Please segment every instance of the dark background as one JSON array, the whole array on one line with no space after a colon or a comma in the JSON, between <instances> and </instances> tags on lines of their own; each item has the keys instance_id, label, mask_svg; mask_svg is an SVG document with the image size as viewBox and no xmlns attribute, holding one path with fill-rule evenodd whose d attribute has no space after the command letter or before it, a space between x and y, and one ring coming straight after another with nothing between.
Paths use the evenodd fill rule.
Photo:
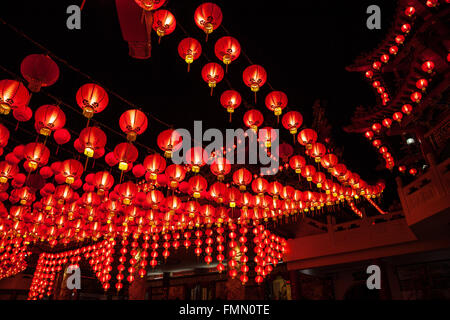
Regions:
<instances>
[{"instance_id":1,"label":"dark background","mask_svg":"<svg viewBox=\"0 0 450 320\"><path fill-rule=\"evenodd\" d=\"M344 163L370 184L382 178L386 179L389 193L395 193L390 172L374 170L382 159L361 134L348 134L342 131L342 125L348 124L356 105L371 106L375 104L375 95L361 74L348 72L344 69L360 54L371 51L385 36L390 26L396 5L396 1L283 1L227 0L214 2L220 6L224 16L222 24L241 44L243 50L254 63L264 66L268 74L268 80L275 90L282 90L288 95L290 108L302 112L305 126L310 126L312 121L312 105L316 99L322 99L327 104L326 115L333 128L333 139L336 145L342 147ZM59 56L152 115L176 127L190 128L195 120L203 120L203 127L229 127L227 113L219 102L220 93L228 88L224 80L218 85L212 98L209 94L209 88L200 75L202 66L209 61L219 62L214 53L215 41L226 34L222 27L215 31L205 44L205 34L194 23L193 15L197 6L206 1L190 0L169 0L165 6L177 18L177 28L173 33L163 38L159 46L153 32L152 58L145 60L132 59L128 54L128 45L122 38L114 0L87 0L82 13L81 30L68 30L66 26L66 7L72 4L81 5L82 0L36 1L2 1L0 5L0 17L21 30ZM43 52L36 47L0 23L0 33L2 40L1 65L18 74L21 60L28 54ZM77 108L74 95L80 86L90 81L58 62L61 72L59 81L47 90ZM186 73L186 65L177 52L178 43L187 36L182 29L200 41L208 60L203 56L193 63L190 73ZM242 55L230 65L227 77L231 84L249 103L253 103L253 93L242 82L242 71L250 64ZM109 125L119 131L118 120L120 114L130 108L121 101L110 96L110 103L106 110L94 118ZM382 30L368 30L366 26L366 8L373 4L381 6ZM166 127L149 118L149 128L137 141L156 149L156 135ZM264 105L264 98L271 88L266 84L258 94L257 108L263 112L267 125L276 125L275 117ZM85 119L73 111L67 111L69 126L79 132L85 125ZM243 127L242 117L246 109L242 106L234 113L231 128ZM51 103L50 99L38 95L33 101L33 111L42 103ZM108 148L112 149L117 142L122 142L124 138L108 136ZM11 77L0 71L1 78ZM287 133L284 140L291 142Z\"/></svg>"}]
</instances>

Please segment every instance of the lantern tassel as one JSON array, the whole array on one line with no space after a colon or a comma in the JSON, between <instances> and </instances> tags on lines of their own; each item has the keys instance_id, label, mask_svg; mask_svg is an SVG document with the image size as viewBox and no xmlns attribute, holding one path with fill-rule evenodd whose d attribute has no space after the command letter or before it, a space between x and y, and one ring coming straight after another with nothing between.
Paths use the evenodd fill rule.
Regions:
<instances>
[{"instance_id":1,"label":"lantern tassel","mask_svg":"<svg viewBox=\"0 0 450 320\"><path fill-rule=\"evenodd\" d=\"M256 91L254 92L255 104L257 103L257 98Z\"/></svg>"},{"instance_id":2,"label":"lantern tassel","mask_svg":"<svg viewBox=\"0 0 450 320\"><path fill-rule=\"evenodd\" d=\"M86 159L84 167L84 171L86 171L87 166L89 157L86 157Z\"/></svg>"},{"instance_id":3,"label":"lantern tassel","mask_svg":"<svg viewBox=\"0 0 450 320\"><path fill-rule=\"evenodd\" d=\"M227 73L228 71L228 64L226 64L225 72Z\"/></svg>"},{"instance_id":4,"label":"lantern tassel","mask_svg":"<svg viewBox=\"0 0 450 320\"><path fill-rule=\"evenodd\" d=\"M17 131L19 127L19 122L18 120L15 128L15 131Z\"/></svg>"},{"instance_id":5,"label":"lantern tassel","mask_svg":"<svg viewBox=\"0 0 450 320\"><path fill-rule=\"evenodd\" d=\"M190 70L190 63L187 63L187 72L191 71Z\"/></svg>"},{"instance_id":6,"label":"lantern tassel","mask_svg":"<svg viewBox=\"0 0 450 320\"><path fill-rule=\"evenodd\" d=\"M229 121L231 124L232 120L232 113L229 113Z\"/></svg>"},{"instance_id":7,"label":"lantern tassel","mask_svg":"<svg viewBox=\"0 0 450 320\"><path fill-rule=\"evenodd\" d=\"M213 94L213 87L211 87L210 94L211 97Z\"/></svg>"}]
</instances>

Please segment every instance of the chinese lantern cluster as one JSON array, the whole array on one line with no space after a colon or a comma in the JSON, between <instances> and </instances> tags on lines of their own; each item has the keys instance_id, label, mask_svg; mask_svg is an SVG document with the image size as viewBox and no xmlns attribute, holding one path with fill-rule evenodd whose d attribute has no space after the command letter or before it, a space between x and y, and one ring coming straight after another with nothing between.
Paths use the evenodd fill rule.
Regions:
<instances>
[{"instance_id":1,"label":"chinese lantern cluster","mask_svg":"<svg viewBox=\"0 0 450 320\"><path fill-rule=\"evenodd\" d=\"M26 257L32 253L28 251L28 243L25 239L17 237L18 238L4 238L0 240L0 280L4 278L10 277L15 275L25 270L27 266Z\"/></svg>"}]
</instances>

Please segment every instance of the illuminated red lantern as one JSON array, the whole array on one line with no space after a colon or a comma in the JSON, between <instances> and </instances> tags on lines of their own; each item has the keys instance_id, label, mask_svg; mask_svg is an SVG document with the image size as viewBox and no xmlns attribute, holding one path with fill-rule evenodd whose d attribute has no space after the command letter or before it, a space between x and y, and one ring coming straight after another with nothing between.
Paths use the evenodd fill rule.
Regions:
<instances>
[{"instance_id":1,"label":"illuminated red lantern","mask_svg":"<svg viewBox=\"0 0 450 320\"><path fill-rule=\"evenodd\" d=\"M208 35L220 26L223 17L220 7L213 3L208 2L200 5L196 10L194 14L194 19L198 27L203 30L206 34L206 42L208 39Z\"/></svg>"},{"instance_id":2,"label":"illuminated red lantern","mask_svg":"<svg viewBox=\"0 0 450 320\"><path fill-rule=\"evenodd\" d=\"M33 114L31 109L29 107L25 106L26 107L15 108L13 111L13 115L16 120L20 122L24 122L29 121L32 117Z\"/></svg>"},{"instance_id":3,"label":"illuminated red lantern","mask_svg":"<svg viewBox=\"0 0 450 320\"><path fill-rule=\"evenodd\" d=\"M374 147L378 148L380 147L382 143L381 140L377 139L373 141L372 144Z\"/></svg>"},{"instance_id":4,"label":"illuminated red lantern","mask_svg":"<svg viewBox=\"0 0 450 320\"><path fill-rule=\"evenodd\" d=\"M284 92L280 91L272 91L266 96L265 103L266 107L270 110L274 112L275 116L277 116L281 115L283 109L287 106L288 100L287 96Z\"/></svg>"},{"instance_id":5,"label":"illuminated red lantern","mask_svg":"<svg viewBox=\"0 0 450 320\"><path fill-rule=\"evenodd\" d=\"M320 162L322 157L324 156L326 152L326 148L323 144L319 143L313 143L311 148L310 155L310 156L315 158L315 162Z\"/></svg>"},{"instance_id":6,"label":"illuminated red lantern","mask_svg":"<svg viewBox=\"0 0 450 320\"><path fill-rule=\"evenodd\" d=\"M189 186L190 194L192 194L194 198L200 198L202 192L206 190L207 188L207 182L205 178L204 178L200 175L196 175L192 177L188 180Z\"/></svg>"},{"instance_id":7,"label":"illuminated red lantern","mask_svg":"<svg viewBox=\"0 0 450 320\"><path fill-rule=\"evenodd\" d=\"M138 155L138 151L136 147L132 144L130 143L119 143L114 149L114 155L118 161L118 166L119 170L123 171L127 171L128 170L130 165L137 160Z\"/></svg>"},{"instance_id":8,"label":"illuminated red lantern","mask_svg":"<svg viewBox=\"0 0 450 320\"><path fill-rule=\"evenodd\" d=\"M403 44L405 40L405 37L403 35L399 35L394 38L396 39L394 39L397 44Z\"/></svg>"},{"instance_id":9,"label":"illuminated red lantern","mask_svg":"<svg viewBox=\"0 0 450 320\"><path fill-rule=\"evenodd\" d=\"M80 87L76 95L76 99L79 106L83 111L83 115L87 118L92 118L94 113L98 113L104 110L108 104L109 100L108 95L105 90L101 87L95 84L91 83L87 83Z\"/></svg>"},{"instance_id":10,"label":"illuminated red lantern","mask_svg":"<svg viewBox=\"0 0 450 320\"><path fill-rule=\"evenodd\" d=\"M228 174L231 170L231 165L226 158L222 157L218 157L220 158L216 158L210 166L210 169L213 174L216 175L218 180L221 181L225 178L223 177Z\"/></svg>"},{"instance_id":11,"label":"illuminated red lantern","mask_svg":"<svg viewBox=\"0 0 450 320\"><path fill-rule=\"evenodd\" d=\"M409 171L410 175L415 176L417 173L417 169L413 168L412 167Z\"/></svg>"},{"instance_id":12,"label":"illuminated red lantern","mask_svg":"<svg viewBox=\"0 0 450 320\"><path fill-rule=\"evenodd\" d=\"M136 195L138 191L138 190L135 184L129 181L119 185L118 189L118 193L119 193L121 198L124 205L130 205L132 201Z\"/></svg>"},{"instance_id":13,"label":"illuminated red lantern","mask_svg":"<svg viewBox=\"0 0 450 320\"><path fill-rule=\"evenodd\" d=\"M51 132L60 129L64 126L66 121L66 117L64 113L58 106L50 105L43 105L36 110L35 115L35 126L39 133L45 136L50 136Z\"/></svg>"},{"instance_id":14,"label":"illuminated red lantern","mask_svg":"<svg viewBox=\"0 0 450 320\"><path fill-rule=\"evenodd\" d=\"M413 16L415 12L415 8L412 6L410 6L406 8L405 11L405 15L409 17Z\"/></svg>"},{"instance_id":15,"label":"illuminated red lantern","mask_svg":"<svg viewBox=\"0 0 450 320\"><path fill-rule=\"evenodd\" d=\"M228 65L239 57L241 50L240 44L239 44L238 40L230 36L224 36L217 41L215 45L215 53L218 58L226 65L226 72L228 68Z\"/></svg>"},{"instance_id":16,"label":"illuminated red lantern","mask_svg":"<svg viewBox=\"0 0 450 320\"><path fill-rule=\"evenodd\" d=\"M411 101L416 102L414 103L419 103L422 97L422 94L419 92L413 92L410 96Z\"/></svg>"},{"instance_id":17,"label":"illuminated red lantern","mask_svg":"<svg viewBox=\"0 0 450 320\"><path fill-rule=\"evenodd\" d=\"M0 114L8 115L11 109L22 108L26 107L30 97L29 93L25 86L21 82L13 80L0 80Z\"/></svg>"},{"instance_id":18,"label":"illuminated red lantern","mask_svg":"<svg viewBox=\"0 0 450 320\"><path fill-rule=\"evenodd\" d=\"M374 134L373 132L369 130L370 131L366 131L365 133L365 137L370 140L373 138Z\"/></svg>"},{"instance_id":19,"label":"illuminated red lantern","mask_svg":"<svg viewBox=\"0 0 450 320\"><path fill-rule=\"evenodd\" d=\"M68 130L63 128L61 129L59 129L54 132L53 137L55 141L58 145L61 145L66 143L70 141L71 137L71 136Z\"/></svg>"},{"instance_id":20,"label":"illuminated red lantern","mask_svg":"<svg viewBox=\"0 0 450 320\"><path fill-rule=\"evenodd\" d=\"M3 148L7 146L9 140L10 134L9 130L2 124L0 122L0 148Z\"/></svg>"},{"instance_id":21,"label":"illuminated red lantern","mask_svg":"<svg viewBox=\"0 0 450 320\"><path fill-rule=\"evenodd\" d=\"M382 63L379 61L375 61L374 63L373 61L372 68L375 70L380 70L382 66Z\"/></svg>"},{"instance_id":22,"label":"illuminated red lantern","mask_svg":"<svg viewBox=\"0 0 450 320\"><path fill-rule=\"evenodd\" d=\"M369 79L371 79L373 76L373 71L369 70L365 72L365 77Z\"/></svg>"},{"instance_id":23,"label":"illuminated red lantern","mask_svg":"<svg viewBox=\"0 0 450 320\"><path fill-rule=\"evenodd\" d=\"M299 143L304 146L305 146L307 150L310 150L312 146L312 144L316 142L317 140L317 133L312 129L306 128L308 129L303 129L299 134L297 138Z\"/></svg>"},{"instance_id":24,"label":"illuminated red lantern","mask_svg":"<svg viewBox=\"0 0 450 320\"><path fill-rule=\"evenodd\" d=\"M238 185L240 190L245 190L247 185L251 182L252 178L252 176L251 172L244 168L243 168L236 170L233 174L233 182L237 185Z\"/></svg>"},{"instance_id":25,"label":"illuminated red lantern","mask_svg":"<svg viewBox=\"0 0 450 320\"><path fill-rule=\"evenodd\" d=\"M322 172L317 171L312 177L312 182L316 184L318 188L322 188L322 186L325 182L326 181L326 177L324 173Z\"/></svg>"},{"instance_id":26,"label":"illuminated red lantern","mask_svg":"<svg viewBox=\"0 0 450 320\"><path fill-rule=\"evenodd\" d=\"M382 127L380 123L374 123L372 126L372 130L376 132L377 133L379 133L381 131Z\"/></svg>"},{"instance_id":27,"label":"illuminated red lantern","mask_svg":"<svg viewBox=\"0 0 450 320\"><path fill-rule=\"evenodd\" d=\"M235 109L239 107L242 101L240 94L237 91L233 90L227 90L222 93L220 100L221 105L225 108L227 109L227 111L230 115L230 123L231 121L231 115L234 111Z\"/></svg>"},{"instance_id":28,"label":"illuminated red lantern","mask_svg":"<svg viewBox=\"0 0 450 320\"><path fill-rule=\"evenodd\" d=\"M153 23L152 27L159 37L159 42L161 38L162 37L168 35L174 31L176 27L176 20L173 14L167 10L166 10L160 9L162 10L158 10L153 13Z\"/></svg>"},{"instance_id":29,"label":"illuminated red lantern","mask_svg":"<svg viewBox=\"0 0 450 320\"><path fill-rule=\"evenodd\" d=\"M311 165L306 165L302 170L301 174L302 174L303 177L307 179L307 181L312 181L312 179L315 173L316 173L316 169Z\"/></svg>"},{"instance_id":30,"label":"illuminated red lantern","mask_svg":"<svg viewBox=\"0 0 450 320\"><path fill-rule=\"evenodd\" d=\"M163 173L166 167L166 161L163 157L158 154L154 154L150 155L145 158L143 163L144 167L150 174L150 178L151 180L155 180L157 179L157 175Z\"/></svg>"},{"instance_id":31,"label":"illuminated red lantern","mask_svg":"<svg viewBox=\"0 0 450 320\"><path fill-rule=\"evenodd\" d=\"M282 118L282 123L285 128L289 130L290 133L294 135L297 133L297 129L301 126L303 122L303 119L302 114L296 111L288 111Z\"/></svg>"},{"instance_id":32,"label":"illuminated red lantern","mask_svg":"<svg viewBox=\"0 0 450 320\"><path fill-rule=\"evenodd\" d=\"M265 127L261 129L259 133L259 141L264 144L266 148L270 148L273 141L275 141L277 137L276 131L273 128L269 127Z\"/></svg>"},{"instance_id":33,"label":"illuminated red lantern","mask_svg":"<svg viewBox=\"0 0 450 320\"><path fill-rule=\"evenodd\" d=\"M22 61L20 69L23 76L28 82L28 88L33 92L39 92L41 87L45 87L49 86L53 84L58 80L59 76L59 69L57 65L49 56L41 54L31 54Z\"/></svg>"},{"instance_id":34,"label":"illuminated red lantern","mask_svg":"<svg viewBox=\"0 0 450 320\"><path fill-rule=\"evenodd\" d=\"M105 171L100 171L102 172L97 172L94 177L94 185L97 189L97 194L102 195L112 187L114 183L114 179L112 175L109 172Z\"/></svg>"},{"instance_id":35,"label":"illuminated red lantern","mask_svg":"<svg viewBox=\"0 0 450 320\"><path fill-rule=\"evenodd\" d=\"M123 132L127 135L127 140L131 142L135 141L137 136L143 133L147 128L148 123L147 116L141 111L136 109L132 109L124 112L121 116L119 120L120 127Z\"/></svg>"},{"instance_id":36,"label":"illuminated red lantern","mask_svg":"<svg viewBox=\"0 0 450 320\"><path fill-rule=\"evenodd\" d=\"M398 52L398 47L394 45L389 48L389 53L393 55L396 55Z\"/></svg>"},{"instance_id":37,"label":"illuminated red lantern","mask_svg":"<svg viewBox=\"0 0 450 320\"><path fill-rule=\"evenodd\" d=\"M187 151L185 156L186 164L190 165L194 173L198 173L201 167L205 165L209 158L207 152L201 147L193 147Z\"/></svg>"},{"instance_id":38,"label":"illuminated red lantern","mask_svg":"<svg viewBox=\"0 0 450 320\"><path fill-rule=\"evenodd\" d=\"M255 92L255 103L256 101L256 93L265 83L267 79L267 75L266 71L262 66L258 65L250 65L244 70L243 75L243 80L246 85L251 88L252 91Z\"/></svg>"},{"instance_id":39,"label":"illuminated red lantern","mask_svg":"<svg viewBox=\"0 0 450 320\"><path fill-rule=\"evenodd\" d=\"M136 3L142 8L147 11L155 10L159 8L164 4L166 0L135 0Z\"/></svg>"},{"instance_id":40,"label":"illuminated red lantern","mask_svg":"<svg viewBox=\"0 0 450 320\"><path fill-rule=\"evenodd\" d=\"M410 32L411 28L411 25L407 23L403 24L401 27L401 31L406 34Z\"/></svg>"},{"instance_id":41,"label":"illuminated red lantern","mask_svg":"<svg viewBox=\"0 0 450 320\"><path fill-rule=\"evenodd\" d=\"M179 43L178 48L178 52L181 58L185 60L188 65L188 73L190 68L190 64L195 60L199 58L202 52L202 48L200 42L193 38L189 37L184 39Z\"/></svg>"},{"instance_id":42,"label":"illuminated red lantern","mask_svg":"<svg viewBox=\"0 0 450 320\"><path fill-rule=\"evenodd\" d=\"M228 190L225 184L224 184L220 182L215 182L210 188L209 193L212 198L218 203L222 203L223 202L225 197L226 197L227 191Z\"/></svg>"},{"instance_id":43,"label":"illuminated red lantern","mask_svg":"<svg viewBox=\"0 0 450 320\"><path fill-rule=\"evenodd\" d=\"M383 54L380 58L380 59L383 63L387 63L389 60L389 55L385 54Z\"/></svg>"},{"instance_id":44,"label":"illuminated red lantern","mask_svg":"<svg viewBox=\"0 0 450 320\"><path fill-rule=\"evenodd\" d=\"M338 159L336 155L332 154L327 154L323 156L320 161L323 168L327 169L330 173L333 167L338 163Z\"/></svg>"},{"instance_id":45,"label":"illuminated red lantern","mask_svg":"<svg viewBox=\"0 0 450 320\"><path fill-rule=\"evenodd\" d=\"M278 199L278 197L282 191L283 189L283 185L280 183L276 181L272 181L274 182L269 183L267 190L270 195L275 199Z\"/></svg>"},{"instance_id":46,"label":"illuminated red lantern","mask_svg":"<svg viewBox=\"0 0 450 320\"><path fill-rule=\"evenodd\" d=\"M106 144L106 135L100 128L96 127L85 127L80 133L78 140L80 144L80 148L84 154L88 157L93 157L97 154L103 150Z\"/></svg>"},{"instance_id":47,"label":"illuminated red lantern","mask_svg":"<svg viewBox=\"0 0 450 320\"><path fill-rule=\"evenodd\" d=\"M259 126L263 125L264 119L262 113L258 110L256 109L252 109L247 111L244 115L243 120L245 125L255 131L257 131Z\"/></svg>"},{"instance_id":48,"label":"illuminated red lantern","mask_svg":"<svg viewBox=\"0 0 450 320\"><path fill-rule=\"evenodd\" d=\"M175 188L177 187L179 182L183 181L185 177L185 170L181 165L173 164L166 168L165 173L170 183L170 187L174 189Z\"/></svg>"},{"instance_id":49,"label":"illuminated red lantern","mask_svg":"<svg viewBox=\"0 0 450 320\"><path fill-rule=\"evenodd\" d=\"M338 179L342 180L343 176L344 177L348 170L344 164L337 164L334 168L333 176L334 174Z\"/></svg>"},{"instance_id":50,"label":"illuminated red lantern","mask_svg":"<svg viewBox=\"0 0 450 320\"><path fill-rule=\"evenodd\" d=\"M433 61L428 60L423 63L421 67L424 72L432 74L431 73L433 72L435 65Z\"/></svg>"},{"instance_id":51,"label":"illuminated red lantern","mask_svg":"<svg viewBox=\"0 0 450 320\"><path fill-rule=\"evenodd\" d=\"M402 112L407 115L409 115L412 111L413 108L412 107L410 104L404 104L402 107Z\"/></svg>"},{"instance_id":52,"label":"illuminated red lantern","mask_svg":"<svg viewBox=\"0 0 450 320\"><path fill-rule=\"evenodd\" d=\"M157 143L159 147L163 152L164 150L164 155L167 159L172 157L172 152L176 151L180 149L182 145L182 137L176 130L170 129L168 129L163 131L158 135L157 139Z\"/></svg>"},{"instance_id":53,"label":"illuminated red lantern","mask_svg":"<svg viewBox=\"0 0 450 320\"><path fill-rule=\"evenodd\" d=\"M423 79L419 79L416 83L416 86L417 88L423 90L421 91L425 91L428 85L428 81L427 80L422 78Z\"/></svg>"},{"instance_id":54,"label":"illuminated red lantern","mask_svg":"<svg viewBox=\"0 0 450 320\"><path fill-rule=\"evenodd\" d=\"M306 164L305 158L299 155L294 155L296 156L291 157L289 163L290 167L297 173L300 174L302 170L302 168L304 168Z\"/></svg>"},{"instance_id":55,"label":"illuminated red lantern","mask_svg":"<svg viewBox=\"0 0 450 320\"><path fill-rule=\"evenodd\" d=\"M222 67L218 64L213 62L210 62L205 65L202 69L202 77L204 81L208 83L208 84L211 89L211 95L212 97L213 90L219 82L223 79L224 75L224 71Z\"/></svg>"},{"instance_id":56,"label":"illuminated red lantern","mask_svg":"<svg viewBox=\"0 0 450 320\"><path fill-rule=\"evenodd\" d=\"M382 122L383 126L387 127L385 128L390 128L391 124L392 124L392 120L389 118L385 118Z\"/></svg>"},{"instance_id":57,"label":"illuminated red lantern","mask_svg":"<svg viewBox=\"0 0 450 320\"><path fill-rule=\"evenodd\" d=\"M47 165L50 154L50 152L46 146L41 143L30 143L25 146L24 152L24 156L26 160L24 166L31 171L36 170L38 166L42 166Z\"/></svg>"},{"instance_id":58,"label":"illuminated red lantern","mask_svg":"<svg viewBox=\"0 0 450 320\"><path fill-rule=\"evenodd\" d=\"M242 195L240 191L237 189L232 187L227 189L227 201L229 204L230 208L233 208L237 206L237 205L240 206L242 197Z\"/></svg>"},{"instance_id":59,"label":"illuminated red lantern","mask_svg":"<svg viewBox=\"0 0 450 320\"><path fill-rule=\"evenodd\" d=\"M404 173L406 170L406 166L402 165L398 167L399 172Z\"/></svg>"},{"instance_id":60,"label":"illuminated red lantern","mask_svg":"<svg viewBox=\"0 0 450 320\"><path fill-rule=\"evenodd\" d=\"M393 115L393 120L398 121L396 122L400 122L402 121L403 115L401 112L395 112Z\"/></svg>"},{"instance_id":61,"label":"illuminated red lantern","mask_svg":"<svg viewBox=\"0 0 450 320\"><path fill-rule=\"evenodd\" d=\"M430 7L437 7L435 6L439 5L439 1L437 0L427 0L426 3L427 6Z\"/></svg>"},{"instance_id":62,"label":"illuminated red lantern","mask_svg":"<svg viewBox=\"0 0 450 320\"><path fill-rule=\"evenodd\" d=\"M386 146L383 146L379 148L379 153L384 154L388 152L388 150Z\"/></svg>"},{"instance_id":63,"label":"illuminated red lantern","mask_svg":"<svg viewBox=\"0 0 450 320\"><path fill-rule=\"evenodd\" d=\"M73 159L69 159L62 162L60 169L60 173L65 179L65 183L70 184L74 183L76 179L80 178L84 170L83 169L83 165L78 161Z\"/></svg>"},{"instance_id":64,"label":"illuminated red lantern","mask_svg":"<svg viewBox=\"0 0 450 320\"><path fill-rule=\"evenodd\" d=\"M0 164L0 184L5 184L8 180L9 179L13 178L15 175L19 173L19 169L17 165L15 164L11 164L6 161L1 161Z\"/></svg>"},{"instance_id":65,"label":"illuminated red lantern","mask_svg":"<svg viewBox=\"0 0 450 320\"><path fill-rule=\"evenodd\" d=\"M254 180L253 180L252 184L252 188L253 192L254 192L261 196L262 195L266 192L267 189L269 184L267 180L261 177Z\"/></svg>"}]
</instances>

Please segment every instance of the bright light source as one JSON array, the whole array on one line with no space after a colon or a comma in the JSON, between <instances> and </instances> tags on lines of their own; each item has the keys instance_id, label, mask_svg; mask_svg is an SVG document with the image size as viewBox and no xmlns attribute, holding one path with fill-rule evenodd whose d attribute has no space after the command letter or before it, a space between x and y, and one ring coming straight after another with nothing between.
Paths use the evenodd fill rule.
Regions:
<instances>
[{"instance_id":1,"label":"bright light source","mask_svg":"<svg viewBox=\"0 0 450 320\"><path fill-rule=\"evenodd\" d=\"M409 145L416 143L415 142L414 138L410 137L411 138L407 138L406 143Z\"/></svg>"}]
</instances>

